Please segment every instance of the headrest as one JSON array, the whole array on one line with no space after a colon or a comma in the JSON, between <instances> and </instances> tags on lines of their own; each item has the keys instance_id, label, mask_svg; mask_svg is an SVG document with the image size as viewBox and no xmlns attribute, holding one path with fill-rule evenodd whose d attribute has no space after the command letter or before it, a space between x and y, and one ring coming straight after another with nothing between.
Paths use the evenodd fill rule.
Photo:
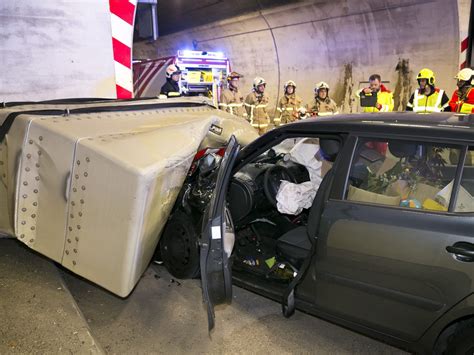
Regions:
<instances>
[{"instance_id":1,"label":"headrest","mask_svg":"<svg viewBox=\"0 0 474 355\"><path fill-rule=\"evenodd\" d=\"M340 149L341 144L339 140L333 139L326 139L322 138L319 142L321 152L324 159L331 162L334 162Z\"/></svg>"},{"instance_id":2,"label":"headrest","mask_svg":"<svg viewBox=\"0 0 474 355\"><path fill-rule=\"evenodd\" d=\"M388 147L392 155L398 158L403 158L410 157L416 155L418 144L416 143L401 141L389 141Z\"/></svg>"}]
</instances>

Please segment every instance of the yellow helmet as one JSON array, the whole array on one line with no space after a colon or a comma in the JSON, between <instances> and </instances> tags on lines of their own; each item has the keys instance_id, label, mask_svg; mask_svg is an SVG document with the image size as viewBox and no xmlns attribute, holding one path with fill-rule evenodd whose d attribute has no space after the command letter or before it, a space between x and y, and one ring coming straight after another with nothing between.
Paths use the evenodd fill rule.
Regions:
<instances>
[{"instance_id":1,"label":"yellow helmet","mask_svg":"<svg viewBox=\"0 0 474 355\"><path fill-rule=\"evenodd\" d=\"M473 70L469 68L465 68L461 70L460 70L455 77L455 79L462 81L470 81L472 86L473 84L474 86L474 70Z\"/></svg>"},{"instance_id":2,"label":"yellow helmet","mask_svg":"<svg viewBox=\"0 0 474 355\"><path fill-rule=\"evenodd\" d=\"M429 85L434 85L435 81L435 75L433 71L427 68L423 68L418 74L417 79L418 82L421 79L426 79Z\"/></svg>"}]
</instances>

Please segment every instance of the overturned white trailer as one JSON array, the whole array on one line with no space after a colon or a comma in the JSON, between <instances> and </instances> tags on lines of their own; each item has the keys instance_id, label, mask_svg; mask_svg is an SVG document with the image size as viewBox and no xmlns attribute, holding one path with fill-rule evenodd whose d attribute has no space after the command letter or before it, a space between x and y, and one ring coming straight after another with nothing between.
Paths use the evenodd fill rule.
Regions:
<instances>
[{"instance_id":1,"label":"overturned white trailer","mask_svg":"<svg viewBox=\"0 0 474 355\"><path fill-rule=\"evenodd\" d=\"M61 264L66 268L124 298L130 293L150 261L164 226L195 155L200 148L222 146L233 133L243 145L258 137L247 121L220 111L201 98L179 98L163 100L156 99L123 101L94 100L83 102L73 102L9 105L0 110L0 232L17 238L29 247Z\"/></svg>"}]
</instances>

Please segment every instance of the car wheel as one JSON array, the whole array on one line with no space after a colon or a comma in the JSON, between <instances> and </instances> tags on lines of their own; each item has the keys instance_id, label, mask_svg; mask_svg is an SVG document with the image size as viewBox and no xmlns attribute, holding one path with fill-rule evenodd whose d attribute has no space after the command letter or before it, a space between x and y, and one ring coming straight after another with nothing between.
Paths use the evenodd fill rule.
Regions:
<instances>
[{"instance_id":1,"label":"car wheel","mask_svg":"<svg viewBox=\"0 0 474 355\"><path fill-rule=\"evenodd\" d=\"M198 234L194 226L196 222L183 212L178 210L173 215L166 225L160 243L160 250L163 263L172 276L181 279L189 279L199 276L199 255Z\"/></svg>"},{"instance_id":2,"label":"car wheel","mask_svg":"<svg viewBox=\"0 0 474 355\"><path fill-rule=\"evenodd\" d=\"M462 355L469 354L474 354L474 320L467 320L469 321L464 321L449 328L452 328L444 333L438 340L437 345L434 352L436 354Z\"/></svg>"}]
</instances>

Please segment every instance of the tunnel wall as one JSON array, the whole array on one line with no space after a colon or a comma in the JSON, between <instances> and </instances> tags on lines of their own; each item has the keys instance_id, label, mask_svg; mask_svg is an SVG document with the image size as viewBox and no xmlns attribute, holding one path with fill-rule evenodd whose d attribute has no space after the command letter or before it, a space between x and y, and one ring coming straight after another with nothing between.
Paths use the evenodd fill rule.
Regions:
<instances>
[{"instance_id":1,"label":"tunnel wall","mask_svg":"<svg viewBox=\"0 0 474 355\"><path fill-rule=\"evenodd\" d=\"M25 100L35 100L70 97L116 97L115 72L112 48L109 0L53 1L55 0L29 1L3 0L0 3L0 66L2 70L0 77L0 101Z\"/></svg>"},{"instance_id":2,"label":"tunnel wall","mask_svg":"<svg viewBox=\"0 0 474 355\"><path fill-rule=\"evenodd\" d=\"M451 94L455 87L454 77L459 65L460 31L457 0L336 0L331 2L313 1L297 2L290 5L264 9L240 16L196 27L162 37L152 44L138 43L134 44L134 58L156 58L175 54L178 49L192 49L194 42L199 50L223 50L231 60L233 69L244 74L243 91L250 92L252 79L257 75L262 76L268 81L267 90L274 104L283 91L284 81L291 79L297 82L297 92L307 102L312 99L315 82L326 81L331 87L331 93L344 112L358 111L358 103L353 97L354 91L363 86L371 73L379 73L395 95L396 109L403 109L416 83L416 74L422 67L429 67L437 73L437 84Z\"/></svg>"}]
</instances>

